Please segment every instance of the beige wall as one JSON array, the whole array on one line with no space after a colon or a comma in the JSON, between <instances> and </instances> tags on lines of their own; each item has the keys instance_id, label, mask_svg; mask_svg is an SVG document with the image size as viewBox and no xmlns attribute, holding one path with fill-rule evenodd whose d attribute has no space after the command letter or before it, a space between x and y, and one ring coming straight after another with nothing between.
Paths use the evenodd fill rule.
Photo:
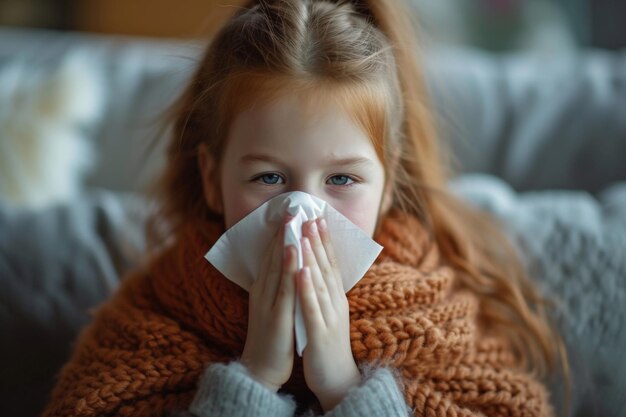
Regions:
<instances>
[{"instance_id":1,"label":"beige wall","mask_svg":"<svg viewBox=\"0 0 626 417\"><path fill-rule=\"evenodd\" d=\"M164 37L194 37L208 34L213 20L218 13L225 14L231 13L236 9L232 4L238 2L231 0L84 0L76 1L76 30L117 34Z\"/></svg>"}]
</instances>

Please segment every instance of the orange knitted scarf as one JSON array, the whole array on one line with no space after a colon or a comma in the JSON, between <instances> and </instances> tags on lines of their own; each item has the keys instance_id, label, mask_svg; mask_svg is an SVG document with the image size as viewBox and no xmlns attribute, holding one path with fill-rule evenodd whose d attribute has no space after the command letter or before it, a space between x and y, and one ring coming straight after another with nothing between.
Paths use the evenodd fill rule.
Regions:
<instances>
[{"instance_id":1,"label":"orange knitted scarf","mask_svg":"<svg viewBox=\"0 0 626 417\"><path fill-rule=\"evenodd\" d=\"M113 297L99 308L92 323L80 336L70 362L63 368L44 416L147 416L164 415L171 410L186 409L192 399L202 372L210 362L225 362L238 358L244 347L247 325L248 294L217 271L203 256L224 231L222 224L206 223L188 231L185 238L157 257L149 266L126 277ZM473 293L454 289L455 272L441 261L437 247L428 239L426 231L415 217L392 210L383 218L379 232L373 238L385 248L366 274L348 294L350 309L351 343L355 360L397 368L405 398L417 416L552 416L552 411L545 388L528 374L517 369L517 362L506 341L486 334L477 324L480 303ZM299 404L310 404L314 398L304 383L300 358L296 355L293 376L281 391L294 395Z\"/></svg>"}]
</instances>

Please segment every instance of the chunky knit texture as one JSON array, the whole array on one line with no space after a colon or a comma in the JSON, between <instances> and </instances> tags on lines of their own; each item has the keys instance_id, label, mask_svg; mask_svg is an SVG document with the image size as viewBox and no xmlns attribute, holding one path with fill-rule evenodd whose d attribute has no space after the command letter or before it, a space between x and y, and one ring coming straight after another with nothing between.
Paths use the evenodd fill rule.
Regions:
<instances>
[{"instance_id":1,"label":"chunky knit texture","mask_svg":"<svg viewBox=\"0 0 626 417\"><path fill-rule=\"evenodd\" d=\"M199 378L208 363L227 362L240 356L245 342L248 311L248 294L218 271L202 257L224 231L222 222L208 222L191 227L177 243L157 257L147 267L127 276L114 296L99 308L91 325L81 333L71 360L63 369L44 416L145 416L164 415L171 410L186 410L193 398ZM394 367L401 376L404 397L416 416L553 416L545 386L520 369L508 343L478 326L480 303L476 296L468 291L455 289L455 272L441 259L437 246L430 241L427 232L416 218L392 209L382 220L380 230L373 238L385 247L364 277L349 293L352 350L357 363ZM293 375L280 391L293 395L300 406L313 407L317 401L304 382L301 359L296 356Z\"/></svg>"}]
</instances>

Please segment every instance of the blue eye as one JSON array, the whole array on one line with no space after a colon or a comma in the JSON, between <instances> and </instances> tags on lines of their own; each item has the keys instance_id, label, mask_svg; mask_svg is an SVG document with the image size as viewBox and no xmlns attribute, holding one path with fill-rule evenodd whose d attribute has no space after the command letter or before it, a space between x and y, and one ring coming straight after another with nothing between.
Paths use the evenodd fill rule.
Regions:
<instances>
[{"instance_id":1,"label":"blue eye","mask_svg":"<svg viewBox=\"0 0 626 417\"><path fill-rule=\"evenodd\" d=\"M280 174L274 173L265 173L257 176L251 179L252 182L256 182L265 185L277 185L282 178ZM351 187L359 182L349 176L345 175L335 175L329 179L329 185L339 186L344 187Z\"/></svg>"},{"instance_id":2,"label":"blue eye","mask_svg":"<svg viewBox=\"0 0 626 417\"><path fill-rule=\"evenodd\" d=\"M260 179L268 179L269 177L269 182L263 181L262 182L263 184L270 185L275 185L280 178L281 177L277 174L273 173L267 173L269 174L264 174L259 176L255 178L255 180Z\"/></svg>"},{"instance_id":3,"label":"blue eye","mask_svg":"<svg viewBox=\"0 0 626 417\"><path fill-rule=\"evenodd\" d=\"M352 185L354 182L351 178L345 175L336 175L331 178L331 183L332 181L333 185ZM342 179L340 180L342 181L333 181L338 178ZM352 181L352 183L347 183L348 180Z\"/></svg>"}]
</instances>

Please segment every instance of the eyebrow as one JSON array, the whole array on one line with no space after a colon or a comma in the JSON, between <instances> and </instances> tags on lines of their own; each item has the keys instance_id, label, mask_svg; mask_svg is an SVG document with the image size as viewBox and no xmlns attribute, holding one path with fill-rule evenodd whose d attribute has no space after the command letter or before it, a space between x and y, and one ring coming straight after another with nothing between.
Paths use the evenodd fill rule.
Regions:
<instances>
[{"instance_id":1,"label":"eyebrow","mask_svg":"<svg viewBox=\"0 0 626 417\"><path fill-rule=\"evenodd\" d=\"M356 156L350 157L337 159L330 161L326 166L337 166L360 165L364 165L366 166L373 165L373 161L365 157ZM257 162L267 162L274 163L280 165L286 165L281 161L273 156L262 154L249 154L244 156L239 160L240 164L249 164Z\"/></svg>"}]
</instances>

